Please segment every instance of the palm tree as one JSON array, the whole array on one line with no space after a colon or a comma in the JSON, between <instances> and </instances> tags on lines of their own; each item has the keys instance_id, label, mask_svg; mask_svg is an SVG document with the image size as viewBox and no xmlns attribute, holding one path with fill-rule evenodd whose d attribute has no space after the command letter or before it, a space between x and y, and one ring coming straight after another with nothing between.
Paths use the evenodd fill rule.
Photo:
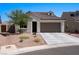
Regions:
<instances>
[{"instance_id":1,"label":"palm tree","mask_svg":"<svg viewBox=\"0 0 79 59\"><path fill-rule=\"evenodd\" d=\"M21 10L17 10L13 11L7 16L11 19L10 22L11 23L15 24L20 25L20 27L24 25L27 25L28 19L30 19L30 17L25 13Z\"/></svg>"},{"instance_id":2,"label":"palm tree","mask_svg":"<svg viewBox=\"0 0 79 59\"><path fill-rule=\"evenodd\" d=\"M18 27L17 31L18 29L20 33L24 31L21 30L22 27L26 27L27 29L27 24L28 20L30 20L31 19L27 13L25 13L21 10L15 10L11 12L8 16L11 20L10 19L9 23L14 23L12 24L19 25L20 26L20 30Z\"/></svg>"}]
</instances>

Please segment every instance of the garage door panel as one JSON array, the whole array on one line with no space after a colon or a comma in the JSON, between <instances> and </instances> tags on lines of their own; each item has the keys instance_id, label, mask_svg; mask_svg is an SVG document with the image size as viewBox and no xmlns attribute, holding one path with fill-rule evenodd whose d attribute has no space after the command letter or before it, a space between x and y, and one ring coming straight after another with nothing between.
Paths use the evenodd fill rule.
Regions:
<instances>
[{"instance_id":1,"label":"garage door panel","mask_svg":"<svg viewBox=\"0 0 79 59\"><path fill-rule=\"evenodd\" d=\"M61 29L60 25L62 24L59 23L43 23L39 24L42 26L40 28L41 32L60 32L61 30L59 29Z\"/></svg>"}]
</instances>

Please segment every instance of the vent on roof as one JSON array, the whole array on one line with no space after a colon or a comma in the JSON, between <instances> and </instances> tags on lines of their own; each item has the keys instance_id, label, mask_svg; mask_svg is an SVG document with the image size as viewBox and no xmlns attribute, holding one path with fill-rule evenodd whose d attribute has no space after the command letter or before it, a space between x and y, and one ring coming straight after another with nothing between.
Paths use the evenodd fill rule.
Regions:
<instances>
[{"instance_id":1,"label":"vent on roof","mask_svg":"<svg viewBox=\"0 0 79 59\"><path fill-rule=\"evenodd\" d=\"M72 17L76 16L74 14L70 14L71 18Z\"/></svg>"},{"instance_id":2,"label":"vent on roof","mask_svg":"<svg viewBox=\"0 0 79 59\"><path fill-rule=\"evenodd\" d=\"M49 11L48 14L49 15L53 16L54 15L52 11Z\"/></svg>"}]
</instances>

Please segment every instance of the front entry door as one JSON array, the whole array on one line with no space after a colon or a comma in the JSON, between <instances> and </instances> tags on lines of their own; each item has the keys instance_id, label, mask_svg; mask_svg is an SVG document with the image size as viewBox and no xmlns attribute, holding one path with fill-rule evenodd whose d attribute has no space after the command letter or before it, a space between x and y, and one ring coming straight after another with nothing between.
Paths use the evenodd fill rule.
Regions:
<instances>
[{"instance_id":1,"label":"front entry door","mask_svg":"<svg viewBox=\"0 0 79 59\"><path fill-rule=\"evenodd\" d=\"M37 22L33 21L35 22L32 22L32 32L37 32Z\"/></svg>"}]
</instances>

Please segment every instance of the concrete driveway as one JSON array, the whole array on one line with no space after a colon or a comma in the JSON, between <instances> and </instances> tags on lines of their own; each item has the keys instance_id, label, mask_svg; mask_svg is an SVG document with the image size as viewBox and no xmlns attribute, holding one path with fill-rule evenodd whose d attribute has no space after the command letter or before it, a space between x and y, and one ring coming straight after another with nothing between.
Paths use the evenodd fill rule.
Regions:
<instances>
[{"instance_id":1,"label":"concrete driveway","mask_svg":"<svg viewBox=\"0 0 79 59\"><path fill-rule=\"evenodd\" d=\"M79 38L77 37L72 36L65 33L40 33L43 38L46 42L48 44L64 44L71 43L76 44L74 43L79 43Z\"/></svg>"}]
</instances>

